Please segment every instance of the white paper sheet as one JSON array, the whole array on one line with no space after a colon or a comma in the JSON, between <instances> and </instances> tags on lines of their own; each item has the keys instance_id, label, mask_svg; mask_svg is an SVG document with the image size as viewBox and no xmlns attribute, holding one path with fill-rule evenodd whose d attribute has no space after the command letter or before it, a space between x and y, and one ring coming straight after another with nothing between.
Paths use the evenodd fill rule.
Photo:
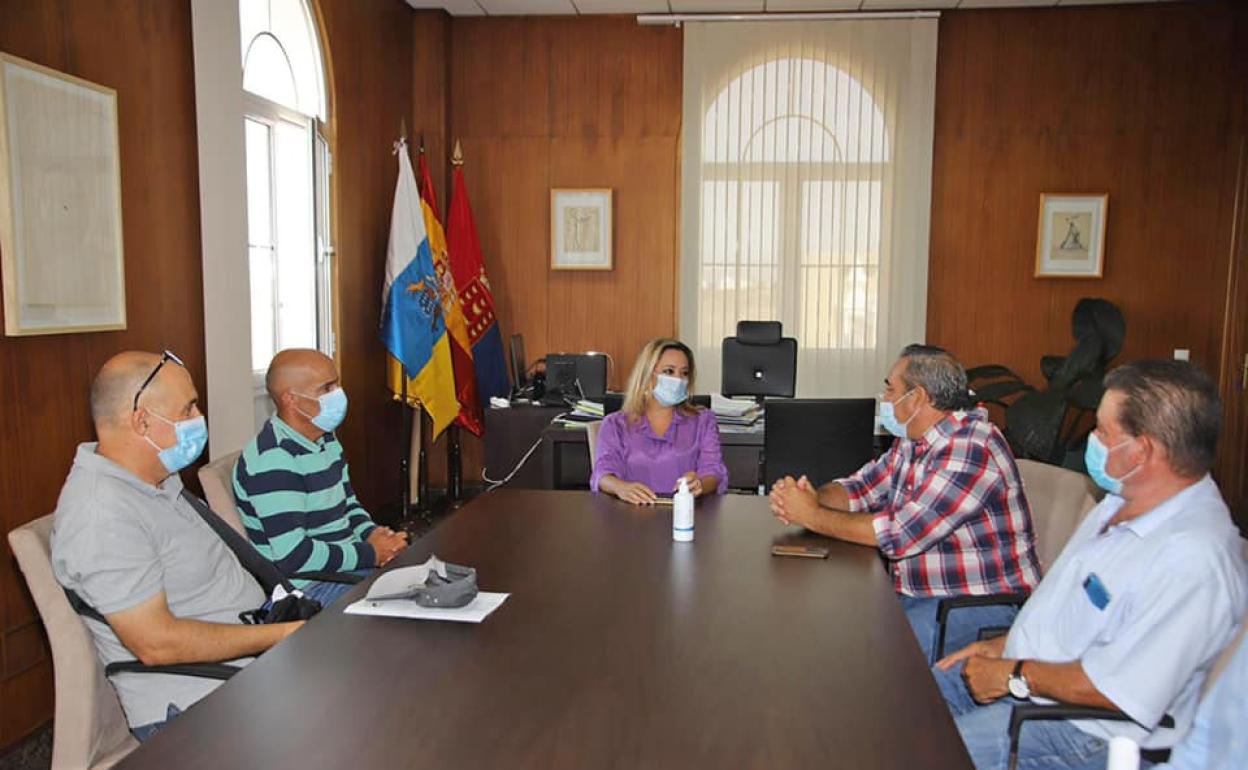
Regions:
<instances>
[{"instance_id":1,"label":"white paper sheet","mask_svg":"<svg viewBox=\"0 0 1248 770\"><path fill-rule=\"evenodd\" d=\"M479 592L476 598L466 606L459 608L426 608L411 600L397 600L373 601L362 599L346 607L344 612L348 614L428 620L480 623L509 597L508 593Z\"/></svg>"}]
</instances>

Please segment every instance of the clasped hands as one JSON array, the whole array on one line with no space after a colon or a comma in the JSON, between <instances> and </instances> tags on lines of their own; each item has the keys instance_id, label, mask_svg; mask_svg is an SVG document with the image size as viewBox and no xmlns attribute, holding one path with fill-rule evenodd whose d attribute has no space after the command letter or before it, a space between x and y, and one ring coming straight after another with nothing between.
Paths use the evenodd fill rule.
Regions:
<instances>
[{"instance_id":1,"label":"clasped hands","mask_svg":"<svg viewBox=\"0 0 1248 770\"><path fill-rule=\"evenodd\" d=\"M638 505L653 505L659 496L646 484L639 482L623 482L618 491L618 497L626 502ZM684 479L691 494L695 497L702 496L703 488L701 479L696 472L691 471L680 477ZM675 492L679 489L679 478L670 491Z\"/></svg>"},{"instance_id":2,"label":"clasped hands","mask_svg":"<svg viewBox=\"0 0 1248 770\"><path fill-rule=\"evenodd\" d=\"M943 658L935 664L942 670L948 670L965 660L962 676L969 693L976 702L983 704L992 703L1009 693L1008 686L1009 678L1017 661L1003 658L1006 637L1002 636L992 639L975 642L962 649Z\"/></svg>"},{"instance_id":3,"label":"clasped hands","mask_svg":"<svg viewBox=\"0 0 1248 770\"><path fill-rule=\"evenodd\" d=\"M776 481L769 494L769 506L774 515L786 524L796 524L804 526L812 520L814 512L819 508L818 493L814 486L805 475L795 480L790 476L786 476Z\"/></svg>"},{"instance_id":4,"label":"clasped hands","mask_svg":"<svg viewBox=\"0 0 1248 770\"><path fill-rule=\"evenodd\" d=\"M367 541L374 549L376 557L376 567L382 567L391 560L408 545L408 535L404 532L396 532L385 526L377 526L368 536Z\"/></svg>"}]
</instances>

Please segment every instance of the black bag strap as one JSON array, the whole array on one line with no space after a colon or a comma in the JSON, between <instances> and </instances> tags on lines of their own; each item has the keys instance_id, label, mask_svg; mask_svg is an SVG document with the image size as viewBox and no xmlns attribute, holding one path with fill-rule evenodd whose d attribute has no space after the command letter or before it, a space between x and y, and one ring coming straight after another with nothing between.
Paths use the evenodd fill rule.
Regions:
<instances>
[{"instance_id":1,"label":"black bag strap","mask_svg":"<svg viewBox=\"0 0 1248 770\"><path fill-rule=\"evenodd\" d=\"M294 591L295 587L270 561L257 551L250 541L242 536L210 509L205 502L185 489L180 494L225 543L235 555L243 567L254 576L261 585L267 595L271 596L275 587L281 585L288 593Z\"/></svg>"}]
</instances>

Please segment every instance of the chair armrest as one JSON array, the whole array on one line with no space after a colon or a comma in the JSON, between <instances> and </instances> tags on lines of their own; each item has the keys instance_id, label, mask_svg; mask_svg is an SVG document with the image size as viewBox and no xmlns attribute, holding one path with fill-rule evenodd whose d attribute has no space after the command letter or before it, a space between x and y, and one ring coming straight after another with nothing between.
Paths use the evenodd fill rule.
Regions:
<instances>
[{"instance_id":1,"label":"chair armrest","mask_svg":"<svg viewBox=\"0 0 1248 770\"><path fill-rule=\"evenodd\" d=\"M152 673L177 675L222 680L227 680L240 671L240 667L219 663L195 663L156 665L146 665L136 660L130 661L119 661L108 664L105 668L105 674L110 677L118 673Z\"/></svg>"},{"instance_id":2,"label":"chair armrest","mask_svg":"<svg viewBox=\"0 0 1248 770\"><path fill-rule=\"evenodd\" d=\"M290 579L308 580L352 585L357 584L363 580L364 576L348 573L321 571L310 571L293 574Z\"/></svg>"},{"instance_id":3,"label":"chair armrest","mask_svg":"<svg viewBox=\"0 0 1248 770\"><path fill-rule=\"evenodd\" d=\"M977 636L978 641L983 641L996 638L1007 635L1009 631L1009 627L1003 626L989 626L980 629Z\"/></svg>"},{"instance_id":4,"label":"chair armrest","mask_svg":"<svg viewBox=\"0 0 1248 770\"><path fill-rule=\"evenodd\" d=\"M934 660L939 660L945 656L945 641L948 617L951 612L960 608L986 606L1022 606L1030 594L1023 592L1001 594L948 597L940 600L937 609L937 638L935 647L933 651Z\"/></svg>"},{"instance_id":5,"label":"chair armrest","mask_svg":"<svg viewBox=\"0 0 1248 770\"><path fill-rule=\"evenodd\" d=\"M1016 766L1022 725L1027 721L1041 721L1091 719L1100 720L1134 722L1130 716L1119 710L1094 707L1063 704L1029 704L1014 705L1011 715L1008 730L1010 741L1009 768L1013 770ZM1168 750L1144 750L1140 754L1153 761L1165 761L1168 757ZM1166 713L1159 722L1159 727L1172 728L1176 725L1172 716Z\"/></svg>"}]
</instances>

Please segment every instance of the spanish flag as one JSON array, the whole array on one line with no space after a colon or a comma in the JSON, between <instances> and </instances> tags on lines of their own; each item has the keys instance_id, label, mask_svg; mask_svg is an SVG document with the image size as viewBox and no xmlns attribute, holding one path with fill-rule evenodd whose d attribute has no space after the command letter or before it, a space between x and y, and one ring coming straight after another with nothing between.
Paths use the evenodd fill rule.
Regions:
<instances>
[{"instance_id":1,"label":"spanish flag","mask_svg":"<svg viewBox=\"0 0 1248 770\"><path fill-rule=\"evenodd\" d=\"M443 315L447 327L456 395L460 407L455 421L478 437L483 436L483 409L477 396L476 377L467 326L450 264L443 227L438 218L436 193L422 146L418 158L422 207L441 294Z\"/></svg>"},{"instance_id":2,"label":"spanish flag","mask_svg":"<svg viewBox=\"0 0 1248 770\"><path fill-rule=\"evenodd\" d=\"M454 420L459 411L454 384L449 341L437 274L418 189L405 141L398 142L399 171L394 200L383 290L383 308L380 337L387 351L388 384L396 399L404 396L404 376L407 381L406 394L410 405L421 405L431 418L435 438Z\"/></svg>"}]
</instances>

